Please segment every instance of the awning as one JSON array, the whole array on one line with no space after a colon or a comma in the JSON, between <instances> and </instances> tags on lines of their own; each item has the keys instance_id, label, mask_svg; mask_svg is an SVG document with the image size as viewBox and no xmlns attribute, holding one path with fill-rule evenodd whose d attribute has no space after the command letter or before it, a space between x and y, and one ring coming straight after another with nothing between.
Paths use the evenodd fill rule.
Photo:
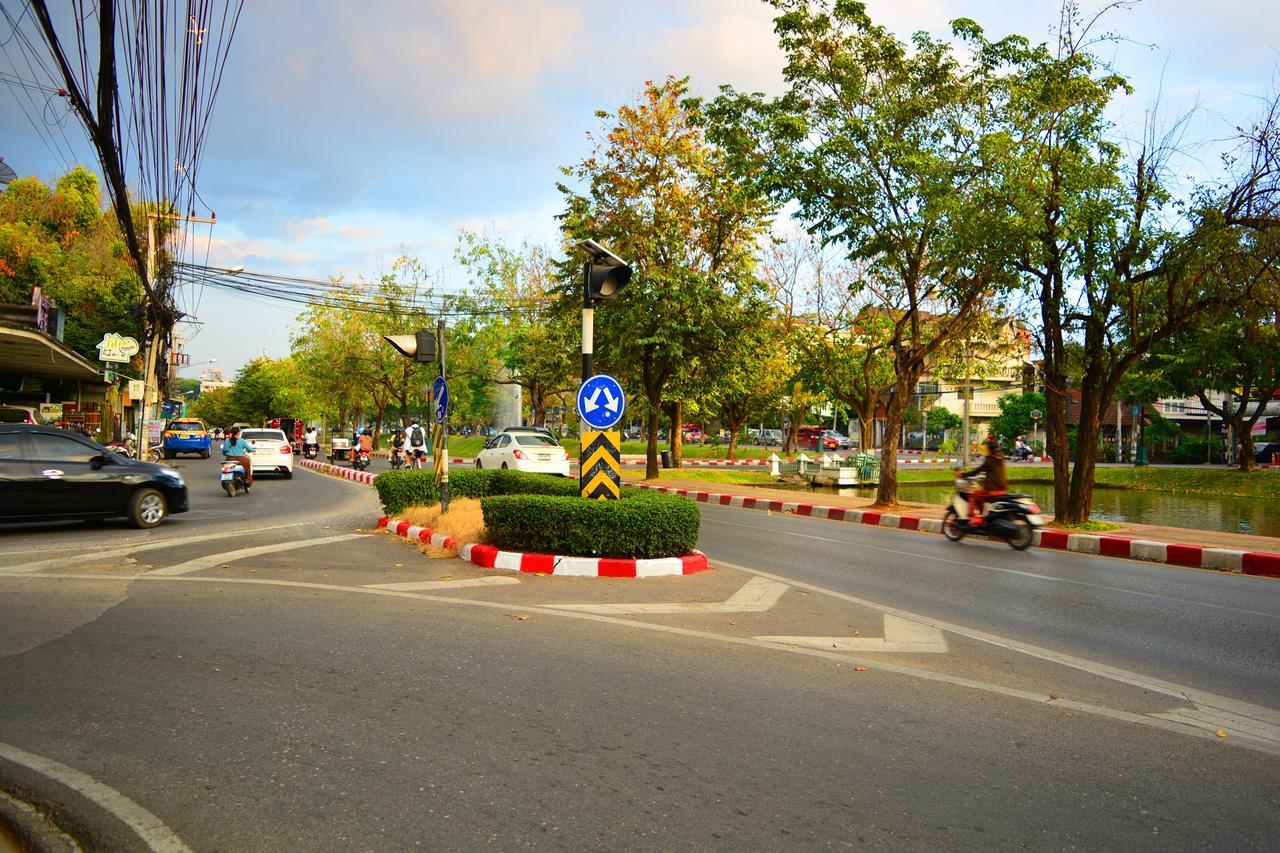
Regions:
<instances>
[{"instance_id":1,"label":"awning","mask_svg":"<svg viewBox=\"0 0 1280 853\"><path fill-rule=\"evenodd\" d=\"M58 378L102 381L102 368L64 345L53 337L34 329L0 325L0 373L4 373Z\"/></svg>"}]
</instances>

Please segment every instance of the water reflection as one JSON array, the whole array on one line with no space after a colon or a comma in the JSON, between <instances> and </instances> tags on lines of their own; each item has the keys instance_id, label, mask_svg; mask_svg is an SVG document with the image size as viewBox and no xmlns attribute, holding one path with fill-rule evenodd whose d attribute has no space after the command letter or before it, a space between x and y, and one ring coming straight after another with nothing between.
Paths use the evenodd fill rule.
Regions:
<instances>
[{"instance_id":1,"label":"water reflection","mask_svg":"<svg viewBox=\"0 0 1280 853\"><path fill-rule=\"evenodd\" d=\"M1232 496L1200 496L1110 488L1094 488L1091 517L1097 520L1162 525L1280 537L1280 513L1261 499ZM899 487L899 498L904 501L937 504L948 503L954 491L950 486L902 483ZM1011 483L1011 490L1032 495L1047 514L1053 513L1053 495L1051 483ZM874 497L874 489L836 488L812 488L814 492Z\"/></svg>"}]
</instances>

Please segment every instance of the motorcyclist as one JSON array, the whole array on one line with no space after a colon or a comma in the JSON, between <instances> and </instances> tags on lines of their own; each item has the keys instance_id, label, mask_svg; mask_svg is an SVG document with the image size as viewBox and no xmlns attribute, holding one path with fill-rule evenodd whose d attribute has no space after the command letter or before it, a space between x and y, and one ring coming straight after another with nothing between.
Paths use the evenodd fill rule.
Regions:
<instances>
[{"instance_id":1,"label":"motorcyclist","mask_svg":"<svg viewBox=\"0 0 1280 853\"><path fill-rule=\"evenodd\" d=\"M981 488L969 492L970 516L969 523L974 526L982 523L981 515L984 504L988 499L1007 493L1007 479L1004 456L997 437L993 434L987 434L987 453L982 463L971 471L961 473L957 472L959 476L967 478L975 477L981 474L985 475Z\"/></svg>"},{"instance_id":2,"label":"motorcyclist","mask_svg":"<svg viewBox=\"0 0 1280 853\"><path fill-rule=\"evenodd\" d=\"M247 490L253 483L253 477L252 468L249 456L253 451L252 445L240 438L240 428L232 427L227 431L222 450L224 457L229 461L237 462L244 468Z\"/></svg>"},{"instance_id":3,"label":"motorcyclist","mask_svg":"<svg viewBox=\"0 0 1280 853\"><path fill-rule=\"evenodd\" d=\"M319 443L318 430L313 426L309 426L306 431L303 438L303 447L304 455L310 448L314 447L318 456L319 450Z\"/></svg>"},{"instance_id":4,"label":"motorcyclist","mask_svg":"<svg viewBox=\"0 0 1280 853\"><path fill-rule=\"evenodd\" d=\"M1014 452L1017 459L1024 461L1032 455L1031 450L1024 440L1024 436L1019 436L1016 441Z\"/></svg>"},{"instance_id":5,"label":"motorcyclist","mask_svg":"<svg viewBox=\"0 0 1280 853\"><path fill-rule=\"evenodd\" d=\"M406 442L410 449L413 468L421 468L422 460L425 456L427 440L425 430L420 426L418 418L414 417L411 421L411 425L406 432Z\"/></svg>"},{"instance_id":6,"label":"motorcyclist","mask_svg":"<svg viewBox=\"0 0 1280 853\"><path fill-rule=\"evenodd\" d=\"M405 434L403 429L398 427L393 431L392 440L393 456L398 456L403 459L405 443Z\"/></svg>"},{"instance_id":7,"label":"motorcyclist","mask_svg":"<svg viewBox=\"0 0 1280 853\"><path fill-rule=\"evenodd\" d=\"M371 428L366 428L357 435L357 445L359 450L363 452L371 452L373 448L373 442Z\"/></svg>"}]
</instances>

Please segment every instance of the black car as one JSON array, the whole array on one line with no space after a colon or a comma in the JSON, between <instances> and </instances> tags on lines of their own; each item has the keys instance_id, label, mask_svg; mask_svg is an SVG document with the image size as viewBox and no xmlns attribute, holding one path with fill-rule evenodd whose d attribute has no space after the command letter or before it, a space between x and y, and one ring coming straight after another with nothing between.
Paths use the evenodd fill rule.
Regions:
<instances>
[{"instance_id":1,"label":"black car","mask_svg":"<svg viewBox=\"0 0 1280 853\"><path fill-rule=\"evenodd\" d=\"M53 427L25 424L0 424L0 523L74 519L90 519L125 516L135 526L142 528L156 527L169 514L188 511L188 491L180 472L166 466L128 459L83 436Z\"/></svg>"}]
</instances>

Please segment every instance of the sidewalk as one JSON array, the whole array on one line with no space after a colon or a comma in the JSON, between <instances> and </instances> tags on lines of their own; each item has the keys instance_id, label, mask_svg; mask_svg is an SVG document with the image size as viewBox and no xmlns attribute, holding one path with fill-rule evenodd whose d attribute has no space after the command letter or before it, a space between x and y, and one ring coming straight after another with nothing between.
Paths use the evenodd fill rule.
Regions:
<instances>
[{"instance_id":1,"label":"sidewalk","mask_svg":"<svg viewBox=\"0 0 1280 853\"><path fill-rule=\"evenodd\" d=\"M1081 531L1079 535L1091 537L1113 537L1235 551L1280 554L1280 538L1166 526L1125 523L1110 531ZM861 510L868 509L875 500L868 498L745 485L733 485L675 478L662 478L648 481L628 478L633 483L645 483L650 486L755 498L786 503L800 503ZM903 502L894 513L929 519L941 519L946 508L941 505Z\"/></svg>"}]
</instances>

